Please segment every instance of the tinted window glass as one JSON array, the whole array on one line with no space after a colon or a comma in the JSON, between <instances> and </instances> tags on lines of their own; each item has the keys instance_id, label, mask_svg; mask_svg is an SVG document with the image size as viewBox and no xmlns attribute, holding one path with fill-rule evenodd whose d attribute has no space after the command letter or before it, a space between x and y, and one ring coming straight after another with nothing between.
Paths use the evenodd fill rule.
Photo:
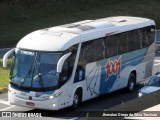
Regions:
<instances>
[{"instance_id":1,"label":"tinted window glass","mask_svg":"<svg viewBox=\"0 0 160 120\"><path fill-rule=\"evenodd\" d=\"M115 35L113 36L106 36L108 37L104 38L105 50L105 54L106 58L111 57L117 55L117 36Z\"/></svg>"},{"instance_id":2,"label":"tinted window glass","mask_svg":"<svg viewBox=\"0 0 160 120\"><path fill-rule=\"evenodd\" d=\"M92 44L93 55L92 58L93 56L92 61L97 61L105 58L105 50L104 52L105 48L104 43L103 44L103 39L102 38L94 40Z\"/></svg>"},{"instance_id":3,"label":"tinted window glass","mask_svg":"<svg viewBox=\"0 0 160 120\"><path fill-rule=\"evenodd\" d=\"M146 41L145 36L145 30L143 29L139 29L140 39L142 46L142 48L144 48L148 46L148 41Z\"/></svg>"},{"instance_id":4,"label":"tinted window glass","mask_svg":"<svg viewBox=\"0 0 160 120\"><path fill-rule=\"evenodd\" d=\"M140 36L142 40L142 44L143 48L147 47L153 43L155 39L155 26L149 26L151 27L147 27L140 29Z\"/></svg>"},{"instance_id":5,"label":"tinted window glass","mask_svg":"<svg viewBox=\"0 0 160 120\"><path fill-rule=\"evenodd\" d=\"M79 60L83 64L94 62L105 58L105 47L103 41L103 39L101 38L99 39L98 39L87 42L82 43L80 55Z\"/></svg>"},{"instance_id":6,"label":"tinted window glass","mask_svg":"<svg viewBox=\"0 0 160 120\"><path fill-rule=\"evenodd\" d=\"M128 51L133 51L141 48L141 46L140 35L139 30L132 30L134 31L129 31L128 34Z\"/></svg>"},{"instance_id":7,"label":"tinted window glass","mask_svg":"<svg viewBox=\"0 0 160 120\"><path fill-rule=\"evenodd\" d=\"M122 54L127 52L127 33L122 33L118 35L118 54Z\"/></svg>"},{"instance_id":8,"label":"tinted window glass","mask_svg":"<svg viewBox=\"0 0 160 120\"><path fill-rule=\"evenodd\" d=\"M152 26L145 28L146 33L146 37L148 40L149 45L150 45L154 42L155 32L155 27L154 26L150 27Z\"/></svg>"},{"instance_id":9,"label":"tinted window glass","mask_svg":"<svg viewBox=\"0 0 160 120\"><path fill-rule=\"evenodd\" d=\"M80 59L81 58L83 62L89 63L92 62L93 52L93 48L92 47L93 41L89 41L89 42L82 43L81 51L80 55Z\"/></svg>"},{"instance_id":10,"label":"tinted window glass","mask_svg":"<svg viewBox=\"0 0 160 120\"><path fill-rule=\"evenodd\" d=\"M118 54L119 55L128 52L140 49L146 47L148 47L149 44L153 43L154 39L155 31L154 32L155 27L154 26L152 27L148 27L141 29L134 30L123 33L121 33L117 35L108 36L103 38L101 38L94 40L82 43L80 55L79 60L79 64L81 64L83 66L88 63L94 62L102 59L115 56Z\"/></svg>"}]
</instances>

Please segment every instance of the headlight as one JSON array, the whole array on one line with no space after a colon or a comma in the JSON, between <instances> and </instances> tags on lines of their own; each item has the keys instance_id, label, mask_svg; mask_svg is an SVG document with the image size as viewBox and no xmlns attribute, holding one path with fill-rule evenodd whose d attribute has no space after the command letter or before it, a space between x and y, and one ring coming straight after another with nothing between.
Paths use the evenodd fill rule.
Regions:
<instances>
[{"instance_id":1,"label":"headlight","mask_svg":"<svg viewBox=\"0 0 160 120\"><path fill-rule=\"evenodd\" d=\"M50 96L46 96L45 98L49 99L53 99L59 96L62 92L62 91L59 92Z\"/></svg>"},{"instance_id":2,"label":"headlight","mask_svg":"<svg viewBox=\"0 0 160 120\"><path fill-rule=\"evenodd\" d=\"M139 93L138 95L140 98L143 94L144 93Z\"/></svg>"},{"instance_id":3,"label":"headlight","mask_svg":"<svg viewBox=\"0 0 160 120\"><path fill-rule=\"evenodd\" d=\"M15 94L16 94L16 92L12 90L8 90L8 92L12 94L12 95Z\"/></svg>"},{"instance_id":4,"label":"headlight","mask_svg":"<svg viewBox=\"0 0 160 120\"><path fill-rule=\"evenodd\" d=\"M56 107L56 104L54 102L53 107Z\"/></svg>"}]
</instances>

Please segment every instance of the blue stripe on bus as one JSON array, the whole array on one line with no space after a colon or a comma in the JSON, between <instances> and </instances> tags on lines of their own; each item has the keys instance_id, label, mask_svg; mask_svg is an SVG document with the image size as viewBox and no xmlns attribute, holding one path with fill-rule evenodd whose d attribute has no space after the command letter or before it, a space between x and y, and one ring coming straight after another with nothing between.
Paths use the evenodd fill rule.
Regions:
<instances>
[{"instance_id":1,"label":"blue stripe on bus","mask_svg":"<svg viewBox=\"0 0 160 120\"><path fill-rule=\"evenodd\" d=\"M29 93L31 92L27 90L23 90L13 86L9 86L12 88L16 90L22 92ZM54 93L54 91L46 91L42 93L45 94L50 95ZM34 92L34 91L33 90L33 92ZM35 91L35 93L36 93L36 92Z\"/></svg>"},{"instance_id":2,"label":"blue stripe on bus","mask_svg":"<svg viewBox=\"0 0 160 120\"><path fill-rule=\"evenodd\" d=\"M25 90L23 90L13 86L9 86L12 88L18 91L29 93L31 91Z\"/></svg>"},{"instance_id":3,"label":"blue stripe on bus","mask_svg":"<svg viewBox=\"0 0 160 120\"><path fill-rule=\"evenodd\" d=\"M132 52L133 53L127 53L120 56L116 56L108 59L106 59L102 61L97 62L97 64L101 65L102 66L103 66L101 70L101 77L99 90L101 95L102 94L108 93L113 86L115 82L118 77L117 72L116 74L112 74L106 81L106 73L105 68L106 70L106 65L107 61L114 61L120 58L121 60L121 64L120 71L122 71L125 67L130 66L135 66L142 62L147 51L147 48L144 48L144 49ZM135 57L132 57L133 56Z\"/></svg>"},{"instance_id":4,"label":"blue stripe on bus","mask_svg":"<svg viewBox=\"0 0 160 120\"><path fill-rule=\"evenodd\" d=\"M45 91L47 92L43 92L43 94L47 94L50 95L54 93L54 91Z\"/></svg>"}]
</instances>

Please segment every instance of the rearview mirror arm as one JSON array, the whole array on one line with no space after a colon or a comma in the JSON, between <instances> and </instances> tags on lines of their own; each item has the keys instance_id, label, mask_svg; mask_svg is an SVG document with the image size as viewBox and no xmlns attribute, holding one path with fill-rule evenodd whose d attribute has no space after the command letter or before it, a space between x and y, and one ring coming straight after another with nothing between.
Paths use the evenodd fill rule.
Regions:
<instances>
[{"instance_id":1,"label":"rearview mirror arm","mask_svg":"<svg viewBox=\"0 0 160 120\"><path fill-rule=\"evenodd\" d=\"M71 54L71 52L68 53L62 56L59 60L57 64L57 73L60 73L62 71L62 67L65 61Z\"/></svg>"},{"instance_id":2,"label":"rearview mirror arm","mask_svg":"<svg viewBox=\"0 0 160 120\"><path fill-rule=\"evenodd\" d=\"M8 57L14 53L15 49L14 47L13 49L9 50L3 57L3 67L7 67Z\"/></svg>"}]
</instances>

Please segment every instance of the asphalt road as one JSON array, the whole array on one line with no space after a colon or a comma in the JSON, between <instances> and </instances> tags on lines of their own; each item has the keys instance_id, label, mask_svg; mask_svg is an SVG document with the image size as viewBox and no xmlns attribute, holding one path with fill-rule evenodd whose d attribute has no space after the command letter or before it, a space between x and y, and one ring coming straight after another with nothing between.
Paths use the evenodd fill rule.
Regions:
<instances>
[{"instance_id":1,"label":"asphalt road","mask_svg":"<svg viewBox=\"0 0 160 120\"><path fill-rule=\"evenodd\" d=\"M0 111L20 111L30 113L42 113L43 118L44 117L47 117L47 120L54 119L78 119L77 115L82 114L85 116L88 114L84 111L102 111L105 109L110 108L114 106L122 103L128 101L137 97L137 93L138 91L142 86L142 84L138 84L140 85L137 85L135 90L131 93L126 93L124 89L108 94L82 103L77 110L73 110L69 107L59 111L54 111L44 110L25 108L21 107L13 106L8 105L7 99L7 93L1 94L0 95ZM153 73L155 73L158 71L160 71L160 52L156 52L156 56L154 64ZM13 119L15 118L2 118L8 120ZM30 118L30 120L34 120L36 118ZM24 120L29 118L23 118Z\"/></svg>"}]
</instances>

